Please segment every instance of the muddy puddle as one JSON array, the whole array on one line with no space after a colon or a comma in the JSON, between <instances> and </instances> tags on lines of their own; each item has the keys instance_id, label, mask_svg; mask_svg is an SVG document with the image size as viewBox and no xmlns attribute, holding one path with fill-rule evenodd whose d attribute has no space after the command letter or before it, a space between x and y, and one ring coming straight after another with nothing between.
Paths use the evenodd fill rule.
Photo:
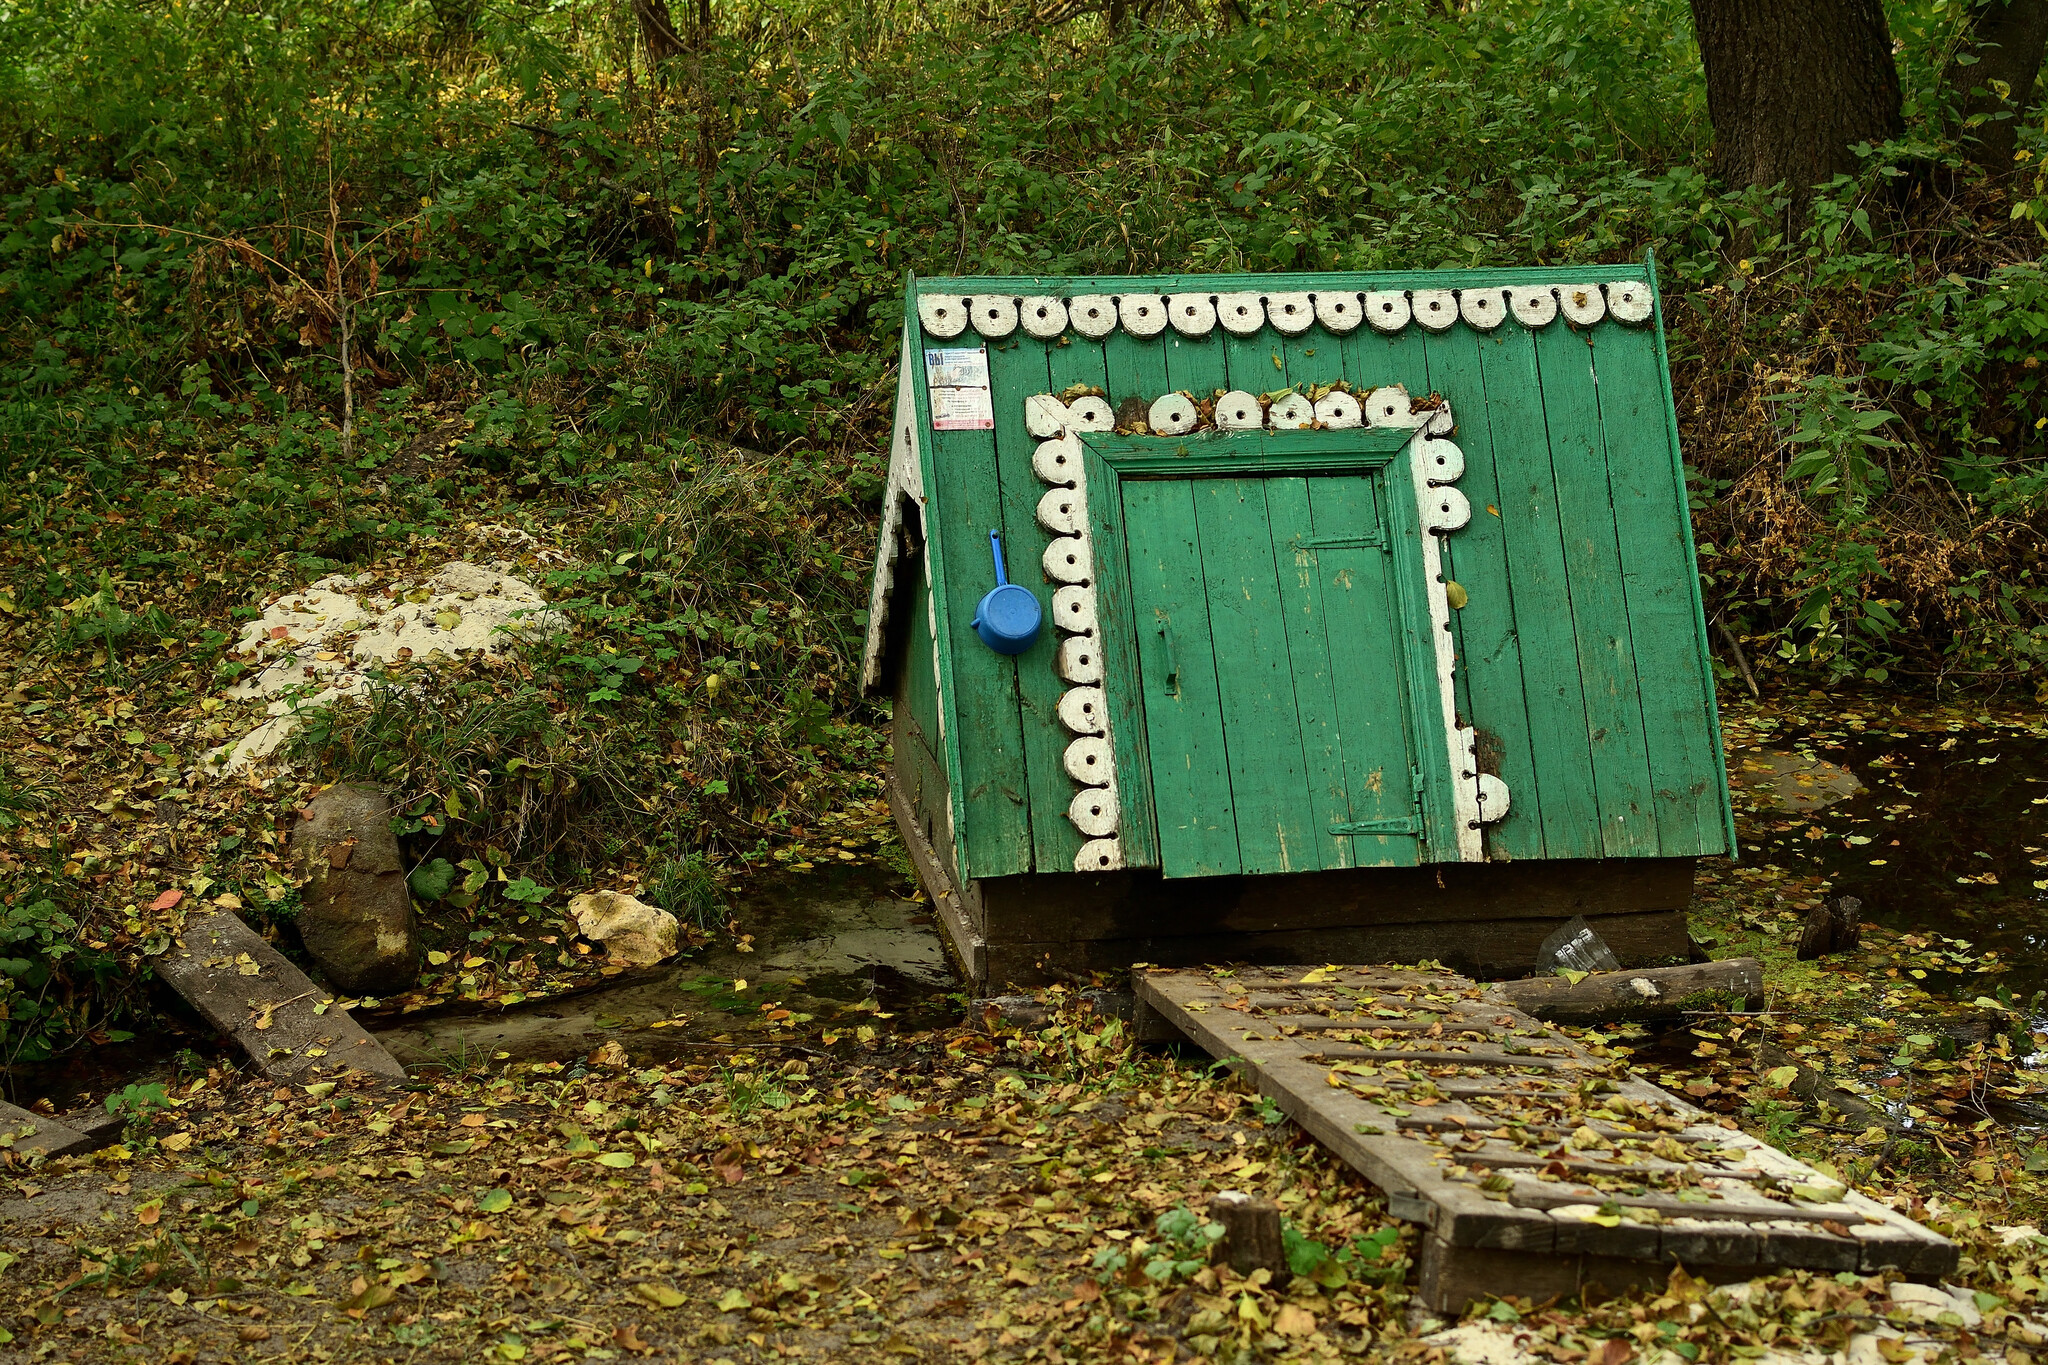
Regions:
<instances>
[{"instance_id":1,"label":"muddy puddle","mask_svg":"<svg viewBox=\"0 0 2048 1365\"><path fill-rule=\"evenodd\" d=\"M1991 979L2023 1001L2048 984L2048 738L2020 729L1972 725L1930 732L1873 728L1767 736L1760 747L1730 753L1738 809L1744 807L1742 860L1825 878L1828 895L1857 897L1865 920L1904 932L1944 934L1998 954L2008 969ZM1969 999L1987 990L1987 977L1957 973L1954 981L1930 981L1929 988Z\"/></svg>"},{"instance_id":2,"label":"muddy puddle","mask_svg":"<svg viewBox=\"0 0 2048 1365\"><path fill-rule=\"evenodd\" d=\"M805 872L758 874L738 888L731 911L751 939L747 952L724 940L643 976L589 991L498 1011L444 1015L372 1031L406 1066L461 1066L496 1060L568 1060L617 1040L635 1056L703 1054L790 1039L793 1024L916 1030L959 1020L964 1006L929 909L895 871L876 861Z\"/></svg>"}]
</instances>

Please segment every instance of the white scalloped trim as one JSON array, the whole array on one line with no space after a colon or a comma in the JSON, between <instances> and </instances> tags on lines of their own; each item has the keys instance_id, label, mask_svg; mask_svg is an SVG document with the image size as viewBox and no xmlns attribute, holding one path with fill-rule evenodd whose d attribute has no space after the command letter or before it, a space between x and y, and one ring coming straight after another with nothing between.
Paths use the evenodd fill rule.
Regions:
<instances>
[{"instance_id":1,"label":"white scalloped trim","mask_svg":"<svg viewBox=\"0 0 2048 1365\"><path fill-rule=\"evenodd\" d=\"M1084 452L1076 433L1082 429L1111 430L1108 402L1091 396L1060 407L1073 424L1035 449L1033 471L1050 486L1037 505L1037 520L1054 536L1041 556L1045 573L1060 585L1053 593L1051 620L1060 637L1053 661L1056 672L1069 685L1055 704L1059 721L1074 737L1063 753L1063 767L1080 787L1067 813L1086 842L1076 856L1075 871L1109 871L1123 866L1114 758L1104 681L1104 660L1093 576L1092 540L1087 510ZM1154 431L1191 430L1196 423L1197 403L1185 392L1161 395L1150 405L1149 420ZM1153 304L1161 330L1167 325L1167 300ZM1027 414L1051 415L1045 404L1027 400ZM1083 418L1100 426L1081 427Z\"/></svg>"},{"instance_id":2,"label":"white scalloped trim","mask_svg":"<svg viewBox=\"0 0 2048 1365\"><path fill-rule=\"evenodd\" d=\"M1450 289L1411 291L1410 304L1415 321L1428 330L1435 332L1447 331L1458 319L1459 311L1456 295Z\"/></svg>"},{"instance_id":3,"label":"white scalloped trim","mask_svg":"<svg viewBox=\"0 0 2048 1365\"><path fill-rule=\"evenodd\" d=\"M1328 332L1340 335L1354 331L1364 319L1362 296L1357 293L1340 291L1333 293L1320 292L1314 295L1316 318Z\"/></svg>"},{"instance_id":4,"label":"white scalloped trim","mask_svg":"<svg viewBox=\"0 0 2048 1365\"><path fill-rule=\"evenodd\" d=\"M1454 682L1455 656L1448 591L1442 564L1441 535L1464 525L1470 518L1470 505L1463 493L1448 485L1465 472L1463 451L1434 449L1448 444L1452 421L1447 405L1427 414L1409 449L1411 484L1422 526L1423 579L1427 596L1439 702L1447 745L1459 861L1483 862L1481 782L1476 763L1476 731L1458 723ZM1506 787L1495 777L1501 811L1504 815Z\"/></svg>"},{"instance_id":5,"label":"white scalloped trim","mask_svg":"<svg viewBox=\"0 0 2048 1365\"><path fill-rule=\"evenodd\" d=\"M1639 325L1649 320L1653 312L1653 300L1647 283L1613 282L1603 287L1609 312L1617 321L1631 325Z\"/></svg>"},{"instance_id":6,"label":"white scalloped trim","mask_svg":"<svg viewBox=\"0 0 2048 1365\"><path fill-rule=\"evenodd\" d=\"M1182 334L1190 336L1205 336L1217 326L1217 311L1210 295L1185 293L1170 296L1168 300L1169 315L1172 326Z\"/></svg>"},{"instance_id":7,"label":"white scalloped trim","mask_svg":"<svg viewBox=\"0 0 2048 1365\"><path fill-rule=\"evenodd\" d=\"M1219 428L1225 430L1256 430L1264 427L1265 415L1257 395L1241 390L1232 390L1217 399L1213 418Z\"/></svg>"},{"instance_id":8,"label":"white scalloped trim","mask_svg":"<svg viewBox=\"0 0 2048 1365\"><path fill-rule=\"evenodd\" d=\"M1315 304L1308 292L1286 292L1268 295L1264 301L1267 319L1273 327L1284 335L1298 335L1306 331L1316 320Z\"/></svg>"},{"instance_id":9,"label":"white scalloped trim","mask_svg":"<svg viewBox=\"0 0 2048 1365\"><path fill-rule=\"evenodd\" d=\"M1148 410L1147 425L1155 435L1179 435L1195 429L1198 421L1198 408L1194 398L1183 392L1174 392L1163 395L1153 401Z\"/></svg>"},{"instance_id":10,"label":"white scalloped trim","mask_svg":"<svg viewBox=\"0 0 2048 1365\"><path fill-rule=\"evenodd\" d=\"M1366 293L1363 302L1365 321L1377 331L1390 334L1397 333L1407 326L1413 314L1407 293L1396 291Z\"/></svg>"},{"instance_id":11,"label":"white scalloped trim","mask_svg":"<svg viewBox=\"0 0 2048 1365\"><path fill-rule=\"evenodd\" d=\"M921 329L926 336L943 340L959 336L967 328L971 301L961 296L945 295L923 295L918 298L917 307Z\"/></svg>"},{"instance_id":12,"label":"white scalloped trim","mask_svg":"<svg viewBox=\"0 0 2048 1365\"><path fill-rule=\"evenodd\" d=\"M1068 324L1067 306L1064 300L1053 296L1032 296L1024 299L1020 307L1021 322L1026 333L1036 339L1055 340L1064 333Z\"/></svg>"},{"instance_id":13,"label":"white scalloped trim","mask_svg":"<svg viewBox=\"0 0 2048 1365\"><path fill-rule=\"evenodd\" d=\"M1506 316L1503 293L1500 289L1474 289L1461 291L1459 298L1459 313L1466 324L1481 332L1489 332L1499 326Z\"/></svg>"},{"instance_id":14,"label":"white scalloped trim","mask_svg":"<svg viewBox=\"0 0 2048 1365\"><path fill-rule=\"evenodd\" d=\"M1236 292L1219 295L1216 300L1219 320L1226 331L1238 336L1249 336L1259 331L1265 322L1264 305L1258 293Z\"/></svg>"},{"instance_id":15,"label":"white scalloped trim","mask_svg":"<svg viewBox=\"0 0 2048 1365\"><path fill-rule=\"evenodd\" d=\"M1552 288L1546 287L1516 287L1509 290L1510 308L1516 318L1526 327L1539 330L1555 319L1557 312L1557 302Z\"/></svg>"},{"instance_id":16,"label":"white scalloped trim","mask_svg":"<svg viewBox=\"0 0 2048 1365\"><path fill-rule=\"evenodd\" d=\"M1314 412L1317 420L1327 429L1346 429L1357 428L1363 424L1363 410L1360 401L1351 393L1341 390L1333 390L1315 403Z\"/></svg>"},{"instance_id":17,"label":"white scalloped trim","mask_svg":"<svg viewBox=\"0 0 2048 1365\"><path fill-rule=\"evenodd\" d=\"M1121 296L1118 301L1119 320L1126 331L1141 338L1154 336L1165 330L1168 322L1167 302L1164 296L1148 294L1130 294Z\"/></svg>"},{"instance_id":18,"label":"white scalloped trim","mask_svg":"<svg viewBox=\"0 0 2048 1365\"><path fill-rule=\"evenodd\" d=\"M1015 297L1004 295L978 295L971 298L971 315L973 326L980 335L989 339L1003 339L1015 332L1019 323L1019 311Z\"/></svg>"},{"instance_id":19,"label":"white scalloped trim","mask_svg":"<svg viewBox=\"0 0 2048 1365\"><path fill-rule=\"evenodd\" d=\"M1276 430L1297 430L1311 426L1316 418L1314 405L1302 394L1294 392L1275 399L1268 411L1269 424Z\"/></svg>"},{"instance_id":20,"label":"white scalloped trim","mask_svg":"<svg viewBox=\"0 0 2048 1365\"><path fill-rule=\"evenodd\" d=\"M1108 295L1084 295L1071 298L1068 303L1069 322L1074 330L1090 338L1104 337L1116 328L1118 322L1117 307Z\"/></svg>"},{"instance_id":21,"label":"white scalloped trim","mask_svg":"<svg viewBox=\"0 0 2048 1365\"><path fill-rule=\"evenodd\" d=\"M1084 836L1103 838L1106 843L1117 833L1120 820L1120 804L1117 792L1113 787L1087 787L1076 793L1068 809L1069 818Z\"/></svg>"},{"instance_id":22,"label":"white scalloped trim","mask_svg":"<svg viewBox=\"0 0 2048 1365\"><path fill-rule=\"evenodd\" d=\"M1578 326L1592 326L1601 321L1606 312L1606 302L1600 286L1594 284L1558 285L1557 293L1560 310L1569 322Z\"/></svg>"},{"instance_id":23,"label":"white scalloped trim","mask_svg":"<svg viewBox=\"0 0 2048 1365\"><path fill-rule=\"evenodd\" d=\"M1252 336L1268 325L1286 336L1303 335L1314 322L1335 335L1354 331L1362 321L1381 333L1396 334L1413 322L1440 333L1460 320L1481 333L1493 331L1510 314L1532 329L1547 326L1561 311L1574 326L1589 327L1607 317L1632 326L1649 321L1655 311L1647 282L1623 281L1612 283L1355 292L1204 293L1049 296L931 294L918 296L917 310L924 335L930 340L951 340L971 330L986 339L1001 340L1019 331L1046 342L1060 339L1069 328L1090 339L1101 339L1120 329L1137 338L1157 337L1170 328L1186 336L1207 336L1219 323L1233 335Z\"/></svg>"}]
</instances>

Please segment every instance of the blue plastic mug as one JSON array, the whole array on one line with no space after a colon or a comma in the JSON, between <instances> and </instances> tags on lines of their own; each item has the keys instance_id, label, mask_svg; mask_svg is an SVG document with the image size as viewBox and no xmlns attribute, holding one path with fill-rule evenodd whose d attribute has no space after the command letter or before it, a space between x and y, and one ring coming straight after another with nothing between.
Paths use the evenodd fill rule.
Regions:
<instances>
[{"instance_id":1,"label":"blue plastic mug","mask_svg":"<svg viewBox=\"0 0 2048 1365\"><path fill-rule=\"evenodd\" d=\"M1028 588L1007 581L1002 549L998 532L992 529L990 535L997 585L982 597L971 624L982 641L994 652L1015 656L1027 651L1036 640L1042 625L1042 609L1036 596Z\"/></svg>"}]
</instances>

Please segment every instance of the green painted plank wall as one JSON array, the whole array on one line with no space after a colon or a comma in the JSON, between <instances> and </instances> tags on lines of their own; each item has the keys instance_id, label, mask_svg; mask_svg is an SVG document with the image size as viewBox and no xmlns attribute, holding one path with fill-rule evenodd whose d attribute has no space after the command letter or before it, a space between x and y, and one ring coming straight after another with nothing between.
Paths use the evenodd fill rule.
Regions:
<instances>
[{"instance_id":1,"label":"green painted plank wall","mask_svg":"<svg viewBox=\"0 0 2048 1365\"><path fill-rule=\"evenodd\" d=\"M1115 403L1183 388L1201 400L1229 387L1261 392L1346 378L1359 393L1390 382L1452 401L1468 468L1457 485L1473 506L1472 523L1444 539L1445 575L1464 587L1468 604L1453 614L1457 716L1482 731L1482 753L1512 792L1511 815L1485 836L1489 858L1676 856L1725 852L1727 812L1690 543L1657 331L1606 322L1582 332L1560 319L1533 333L1511 319L1490 333L1425 331L1280 334L1134 337L1120 329L1105 340L1012 338L988 344L995 389L995 432L926 433L936 575L941 584L949 727L940 765L957 765L962 852L970 876L1069 869L1081 839L1064 814L1075 789L1060 763L1068 737L1056 716L1055 632L1014 662L984 649L965 625L988 583L987 529L1002 528L1014 576L1052 598L1036 560L1049 537L1034 518L1043 487L1032 474L1022 397L1082 382L1103 387ZM1293 686L1259 691L1271 716L1289 721L1300 782L1359 814L1353 766L1343 753L1345 660L1310 648L1328 584L1296 583L1277 535L1304 517L1267 479L1125 482L1122 501L1098 515L1098 562L1168 577L1202 572L1204 536L1248 571L1206 588L1205 684L1180 639L1180 688L1232 689L1231 632L1272 627ZM1245 848L1232 820L1177 808L1185 798L1160 790L1156 815L1131 788L1145 746L1167 742L1213 808L1224 746L1185 705L1177 740L1150 709L1169 700L1145 687L1162 640L1145 622L1127 622L1109 680L1130 865L1154 865L1161 847L1224 870L1303 865L1279 844L1305 839L1317 866L1397 860L1412 840L1329 837L1268 822L1258 791L1247 792L1250 828L1275 827ZM1445 287L1439 274L921 282L918 288L956 292L1145 292ZM1260 603L1247 535L1263 524L1280 597ZM1558 282L1557 271L1455 272L1464 287ZM1409 718L1411 752L1436 763L1442 727L1418 709ZM1644 280L1648 272L1635 265L1572 271L1575 280ZM1426 638L1406 642L1403 668L1424 676ZM1308 490L1321 528L1323 482ZM1239 784L1295 778L1239 772Z\"/></svg>"}]
</instances>

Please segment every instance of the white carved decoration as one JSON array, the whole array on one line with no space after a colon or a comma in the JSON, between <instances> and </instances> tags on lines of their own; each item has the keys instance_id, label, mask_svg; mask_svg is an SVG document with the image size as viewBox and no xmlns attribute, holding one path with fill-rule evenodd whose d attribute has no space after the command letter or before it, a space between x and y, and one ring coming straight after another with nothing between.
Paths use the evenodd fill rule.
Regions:
<instances>
[{"instance_id":1,"label":"white carved decoration","mask_svg":"<svg viewBox=\"0 0 2048 1365\"><path fill-rule=\"evenodd\" d=\"M1363 409L1359 400L1351 393L1341 390L1333 390L1315 403L1314 408L1316 420L1327 429L1348 429L1363 425Z\"/></svg>"},{"instance_id":2,"label":"white carved decoration","mask_svg":"<svg viewBox=\"0 0 2048 1365\"><path fill-rule=\"evenodd\" d=\"M1560 285L1557 292L1560 309L1569 322L1577 326L1593 326L1605 316L1606 308L1605 298L1599 286L1594 284Z\"/></svg>"},{"instance_id":3,"label":"white carved decoration","mask_svg":"<svg viewBox=\"0 0 2048 1365\"><path fill-rule=\"evenodd\" d=\"M1147 422L1152 432L1158 435L1178 435L1193 430L1197 424L1197 403L1186 393L1176 392L1163 395L1150 405Z\"/></svg>"},{"instance_id":4,"label":"white carved decoration","mask_svg":"<svg viewBox=\"0 0 2048 1365\"><path fill-rule=\"evenodd\" d=\"M1218 399L1214 411L1214 419L1219 428L1225 430L1258 430L1264 425L1265 415L1257 395L1234 389Z\"/></svg>"},{"instance_id":5,"label":"white carved decoration","mask_svg":"<svg viewBox=\"0 0 2048 1365\"><path fill-rule=\"evenodd\" d=\"M1021 321L1026 334L1045 341L1056 339L1065 332L1068 322L1067 306L1064 300L1053 296L1032 296L1024 299L1020 306Z\"/></svg>"},{"instance_id":6,"label":"white carved decoration","mask_svg":"<svg viewBox=\"0 0 2048 1365\"><path fill-rule=\"evenodd\" d=\"M1095 636L1099 630L1094 589L1088 585L1064 585L1054 592L1052 622L1061 631L1076 635Z\"/></svg>"},{"instance_id":7,"label":"white carved decoration","mask_svg":"<svg viewBox=\"0 0 2048 1365\"><path fill-rule=\"evenodd\" d=\"M1264 301L1267 319L1275 329L1286 335L1298 335L1304 332L1314 323L1316 316L1315 304L1307 292L1286 292L1268 295Z\"/></svg>"},{"instance_id":8,"label":"white carved decoration","mask_svg":"<svg viewBox=\"0 0 2048 1365\"><path fill-rule=\"evenodd\" d=\"M1471 514L1468 501L1447 483L1464 472L1463 455L1431 451L1431 447L1447 443L1453 422L1447 405L1428 414L1409 448L1411 484L1422 526L1423 579L1427 596L1439 703L1446 739L1452 784L1453 810L1459 861L1478 862L1485 858L1480 834L1482 777L1477 770L1475 730L1458 724L1453 676L1455 657L1449 601L1443 571L1440 535L1465 524ZM1500 807L1505 810L1505 785L1500 785ZM1437 484L1438 471L1446 471L1444 484Z\"/></svg>"},{"instance_id":9,"label":"white carved decoration","mask_svg":"<svg viewBox=\"0 0 2048 1365\"><path fill-rule=\"evenodd\" d=\"M1104 731L1105 695L1099 686L1078 686L1064 693L1057 703L1057 712L1061 722L1069 731L1077 735L1100 735Z\"/></svg>"},{"instance_id":10,"label":"white carved decoration","mask_svg":"<svg viewBox=\"0 0 2048 1365\"><path fill-rule=\"evenodd\" d=\"M958 336L967 328L971 301L961 296L945 295L921 295L917 305L921 329L929 338L950 339Z\"/></svg>"},{"instance_id":11,"label":"white carved decoration","mask_svg":"<svg viewBox=\"0 0 2048 1365\"><path fill-rule=\"evenodd\" d=\"M1114 765L1108 741L1099 735L1081 735L1067 745L1063 758L1064 765L1070 777L1084 786L1106 786Z\"/></svg>"},{"instance_id":12,"label":"white carved decoration","mask_svg":"<svg viewBox=\"0 0 2048 1365\"><path fill-rule=\"evenodd\" d=\"M1655 307L1646 281L1583 284L1376 291L1190 293L1014 297L997 294L966 296L933 293L919 296L917 310L924 337L944 342L972 330L988 340L1007 338L1020 329L1037 340L1058 341L1070 328L1088 339L1100 339L1120 329L1138 338L1156 337L1170 327L1186 336L1206 336L1220 323L1235 336L1252 336L1269 324L1285 336L1301 335L1316 321L1332 334L1347 334L1364 321L1383 334L1401 333L1412 321L1439 333L1460 321L1480 332L1492 332L1509 314L1533 330L1549 325L1561 311L1574 326L1590 327L1608 317L1633 326L1650 321Z\"/></svg>"},{"instance_id":13,"label":"white carved decoration","mask_svg":"<svg viewBox=\"0 0 2048 1365\"><path fill-rule=\"evenodd\" d=\"M1606 301L1609 313L1618 321L1631 325L1638 325L1649 320L1653 311L1653 303L1649 287L1645 283L1617 282L1605 285Z\"/></svg>"},{"instance_id":14,"label":"white carved decoration","mask_svg":"<svg viewBox=\"0 0 2048 1365\"><path fill-rule=\"evenodd\" d=\"M1082 847L1076 859L1076 872L1105 872L1120 869L1123 865L1123 855L1120 840L1113 838L1092 839Z\"/></svg>"},{"instance_id":15,"label":"white carved decoration","mask_svg":"<svg viewBox=\"0 0 2048 1365\"><path fill-rule=\"evenodd\" d=\"M1365 294L1363 304L1366 321L1376 330L1385 333L1398 333L1406 327L1412 316L1411 306L1406 292L1370 292Z\"/></svg>"},{"instance_id":16,"label":"white carved decoration","mask_svg":"<svg viewBox=\"0 0 2048 1365\"><path fill-rule=\"evenodd\" d=\"M1045 571L1054 581L1062 583L1089 583L1093 582L1091 546L1085 535L1059 537L1048 545L1042 556L1042 564ZM1084 499L1086 490L1077 489Z\"/></svg>"},{"instance_id":17,"label":"white carved decoration","mask_svg":"<svg viewBox=\"0 0 2048 1365\"><path fill-rule=\"evenodd\" d=\"M1036 518L1054 536L1041 557L1046 574L1060 585L1053 594L1051 621L1061 638L1055 652L1054 669L1069 686L1055 705L1062 726L1076 737L1063 754L1063 767L1080 787L1067 814L1086 841L1075 857L1075 871L1110 871L1123 866L1113 749L1104 680L1101 634L1093 578L1091 530L1087 513L1084 451L1077 432L1113 430L1113 418L1106 400L1090 397L1063 406L1071 424L1039 445L1033 454L1033 471L1050 486L1039 502ZM1196 403L1184 392L1162 396L1151 405L1149 421L1154 431L1191 430L1196 422ZM1170 300L1154 299L1151 305L1163 329Z\"/></svg>"},{"instance_id":18,"label":"white carved decoration","mask_svg":"<svg viewBox=\"0 0 2048 1365\"><path fill-rule=\"evenodd\" d=\"M1273 401L1268 413L1269 424L1276 430L1294 430L1311 426L1315 419L1315 407L1305 396L1299 393L1289 393Z\"/></svg>"},{"instance_id":19,"label":"white carved decoration","mask_svg":"<svg viewBox=\"0 0 2048 1365\"><path fill-rule=\"evenodd\" d=\"M1066 430L1071 420L1067 405L1049 393L1027 397L1025 404L1025 420L1028 433L1037 439L1047 439L1059 436Z\"/></svg>"},{"instance_id":20,"label":"white carved decoration","mask_svg":"<svg viewBox=\"0 0 2048 1365\"><path fill-rule=\"evenodd\" d=\"M1068 406L1071 419L1069 430L1083 432L1108 432L1113 430L1115 425L1114 411L1106 399L1100 396L1088 395L1074 400Z\"/></svg>"},{"instance_id":21,"label":"white carved decoration","mask_svg":"<svg viewBox=\"0 0 2048 1365\"><path fill-rule=\"evenodd\" d=\"M1374 427L1408 428L1419 425L1419 420L1412 411L1412 401L1405 388L1399 384L1377 388L1368 393L1362 404L1366 423Z\"/></svg>"},{"instance_id":22,"label":"white carved decoration","mask_svg":"<svg viewBox=\"0 0 2048 1365\"><path fill-rule=\"evenodd\" d=\"M1450 289L1413 291L1410 302L1415 320L1429 331L1442 332L1448 330L1458 318L1458 304L1456 296Z\"/></svg>"},{"instance_id":23,"label":"white carved decoration","mask_svg":"<svg viewBox=\"0 0 2048 1365\"><path fill-rule=\"evenodd\" d=\"M1101 643L1094 637L1082 637L1076 636L1061 641L1056 657L1056 668L1066 681L1079 685L1099 685L1103 679Z\"/></svg>"},{"instance_id":24,"label":"white carved decoration","mask_svg":"<svg viewBox=\"0 0 2048 1365\"><path fill-rule=\"evenodd\" d=\"M1126 331L1141 338L1154 336L1164 330L1168 322L1167 301L1164 296L1147 294L1126 294L1118 299L1119 320Z\"/></svg>"},{"instance_id":25,"label":"white carved decoration","mask_svg":"<svg viewBox=\"0 0 2048 1365\"><path fill-rule=\"evenodd\" d=\"M971 314L974 327L981 336L990 339L1002 339L1012 334L1019 325L1019 310L1014 297L998 295L978 295L971 298Z\"/></svg>"},{"instance_id":26,"label":"white carved decoration","mask_svg":"<svg viewBox=\"0 0 2048 1365\"><path fill-rule=\"evenodd\" d=\"M1083 788L1073 799L1068 810L1069 817L1081 833L1088 836L1113 836L1117 832L1120 816L1118 795L1113 787Z\"/></svg>"},{"instance_id":27,"label":"white carved decoration","mask_svg":"<svg viewBox=\"0 0 2048 1365\"><path fill-rule=\"evenodd\" d=\"M1235 335L1248 336L1256 333L1265 323L1264 307L1260 295L1253 293L1229 293L1219 295L1216 301L1218 316L1225 330Z\"/></svg>"},{"instance_id":28,"label":"white carved decoration","mask_svg":"<svg viewBox=\"0 0 2048 1365\"><path fill-rule=\"evenodd\" d=\"M1557 313L1557 301L1553 289L1547 287L1516 287L1509 290L1510 307L1515 316L1525 327L1538 330L1553 321Z\"/></svg>"},{"instance_id":29,"label":"white carved decoration","mask_svg":"<svg viewBox=\"0 0 2048 1365\"><path fill-rule=\"evenodd\" d=\"M1314 297L1316 317L1328 332L1340 335L1354 330L1363 319L1362 296L1354 292L1319 292Z\"/></svg>"},{"instance_id":30,"label":"white carved decoration","mask_svg":"<svg viewBox=\"0 0 2048 1365\"><path fill-rule=\"evenodd\" d=\"M1478 819L1482 825L1496 823L1508 814L1510 807L1509 788L1499 777L1493 774L1481 773L1477 778L1478 789L1477 793Z\"/></svg>"},{"instance_id":31,"label":"white carved decoration","mask_svg":"<svg viewBox=\"0 0 2048 1365\"><path fill-rule=\"evenodd\" d=\"M1216 327L1217 311L1211 296L1204 294L1176 294L1168 298L1168 311L1172 326L1184 335L1195 336L1206 335Z\"/></svg>"},{"instance_id":32,"label":"white carved decoration","mask_svg":"<svg viewBox=\"0 0 2048 1365\"><path fill-rule=\"evenodd\" d=\"M1084 529L1081 518L1084 494L1078 489L1055 485L1041 497L1036 509L1036 517L1040 525L1056 536L1072 536L1080 534Z\"/></svg>"},{"instance_id":33,"label":"white carved decoration","mask_svg":"<svg viewBox=\"0 0 2048 1365\"><path fill-rule=\"evenodd\" d=\"M1044 482L1078 488L1083 478L1082 450L1081 442L1069 432L1056 439L1044 441L1035 450L1033 456L1033 472Z\"/></svg>"},{"instance_id":34,"label":"white carved decoration","mask_svg":"<svg viewBox=\"0 0 2048 1365\"><path fill-rule=\"evenodd\" d=\"M1506 314L1502 290L1497 289L1470 289L1459 292L1459 315L1468 325L1481 332L1488 332L1499 326Z\"/></svg>"},{"instance_id":35,"label":"white carved decoration","mask_svg":"<svg viewBox=\"0 0 2048 1365\"><path fill-rule=\"evenodd\" d=\"M1075 330L1088 338L1101 338L1114 330L1118 322L1117 309L1113 300L1107 295L1085 295L1070 299L1068 303L1069 323Z\"/></svg>"}]
</instances>

